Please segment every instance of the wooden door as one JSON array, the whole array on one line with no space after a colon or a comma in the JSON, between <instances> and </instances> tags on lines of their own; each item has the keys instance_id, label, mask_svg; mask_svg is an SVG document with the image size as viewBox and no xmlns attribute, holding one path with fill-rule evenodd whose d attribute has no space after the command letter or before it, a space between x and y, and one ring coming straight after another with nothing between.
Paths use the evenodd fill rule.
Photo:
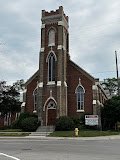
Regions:
<instances>
[{"instance_id":1,"label":"wooden door","mask_svg":"<svg viewBox=\"0 0 120 160\"><path fill-rule=\"evenodd\" d=\"M48 109L48 120L47 125L55 125L56 119L56 109Z\"/></svg>"}]
</instances>

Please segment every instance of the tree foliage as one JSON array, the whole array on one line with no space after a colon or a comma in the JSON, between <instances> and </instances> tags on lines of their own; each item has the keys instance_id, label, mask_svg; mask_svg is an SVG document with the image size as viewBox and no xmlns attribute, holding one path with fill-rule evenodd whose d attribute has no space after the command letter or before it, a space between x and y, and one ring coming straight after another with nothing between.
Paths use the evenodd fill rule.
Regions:
<instances>
[{"instance_id":1,"label":"tree foliage","mask_svg":"<svg viewBox=\"0 0 120 160\"><path fill-rule=\"evenodd\" d=\"M7 83L5 81L1 81L0 84L0 112L1 112L3 116L8 113L11 112L20 112L20 108L22 107L20 107L21 103L19 101L19 97L18 99L19 94L13 86L9 86L5 84Z\"/></svg>"},{"instance_id":2,"label":"tree foliage","mask_svg":"<svg viewBox=\"0 0 120 160\"><path fill-rule=\"evenodd\" d=\"M35 117L30 117L23 119L21 122L21 128L22 130L27 132L31 132L35 131L38 127L39 126L38 119Z\"/></svg>"},{"instance_id":3,"label":"tree foliage","mask_svg":"<svg viewBox=\"0 0 120 160\"><path fill-rule=\"evenodd\" d=\"M104 107L105 108L102 108L101 116L102 120L102 123L103 129L114 129L116 124L119 120L120 123L120 96L115 96L105 102Z\"/></svg>"},{"instance_id":4,"label":"tree foliage","mask_svg":"<svg viewBox=\"0 0 120 160\"><path fill-rule=\"evenodd\" d=\"M13 88L17 90L17 91L24 90L25 86L25 83L23 79L19 79L21 80L17 80L17 81L13 83Z\"/></svg>"},{"instance_id":5,"label":"tree foliage","mask_svg":"<svg viewBox=\"0 0 120 160\"><path fill-rule=\"evenodd\" d=\"M118 90L117 92L118 88L118 86L117 79L115 78L107 78L109 79L105 79L103 83L102 81L102 85L104 89L109 91L110 96L112 96L116 94L117 94Z\"/></svg>"}]
</instances>

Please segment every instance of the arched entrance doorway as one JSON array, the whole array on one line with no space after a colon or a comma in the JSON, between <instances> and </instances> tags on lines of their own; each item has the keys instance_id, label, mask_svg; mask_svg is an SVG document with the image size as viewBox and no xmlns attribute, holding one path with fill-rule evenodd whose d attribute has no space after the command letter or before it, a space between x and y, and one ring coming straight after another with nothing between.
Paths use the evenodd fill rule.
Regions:
<instances>
[{"instance_id":1,"label":"arched entrance doorway","mask_svg":"<svg viewBox=\"0 0 120 160\"><path fill-rule=\"evenodd\" d=\"M56 114L57 116L56 111L56 103L52 100L51 99L48 103L46 110L46 124L47 126L51 125L55 125L56 119Z\"/></svg>"}]
</instances>

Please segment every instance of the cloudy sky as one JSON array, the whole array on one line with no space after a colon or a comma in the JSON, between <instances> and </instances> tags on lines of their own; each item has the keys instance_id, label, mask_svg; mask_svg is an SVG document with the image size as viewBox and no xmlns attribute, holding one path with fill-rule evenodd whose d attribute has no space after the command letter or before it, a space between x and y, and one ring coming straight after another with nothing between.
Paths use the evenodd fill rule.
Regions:
<instances>
[{"instance_id":1,"label":"cloudy sky","mask_svg":"<svg viewBox=\"0 0 120 160\"><path fill-rule=\"evenodd\" d=\"M115 55L114 53L117 49L118 57L118 63L120 63L120 0L99 0L101 1L93 0L42 0L4 0L0 0L0 80L5 80L9 82L13 82L17 80L22 79L27 80L38 68L39 60L40 42L41 14L41 10L45 9L47 11L54 10L58 9L61 4L64 8L64 11L69 17L70 48L70 55L72 60L79 65L96 78L100 78L100 80L107 78L116 77L115 66Z\"/></svg>"}]
</instances>

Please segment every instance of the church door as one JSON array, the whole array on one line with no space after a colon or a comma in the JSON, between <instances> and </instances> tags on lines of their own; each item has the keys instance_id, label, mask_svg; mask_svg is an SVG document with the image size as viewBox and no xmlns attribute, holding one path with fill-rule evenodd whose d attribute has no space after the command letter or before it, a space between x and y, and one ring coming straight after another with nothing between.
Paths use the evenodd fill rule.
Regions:
<instances>
[{"instance_id":1,"label":"church door","mask_svg":"<svg viewBox=\"0 0 120 160\"><path fill-rule=\"evenodd\" d=\"M56 109L48 109L48 124L46 125L55 125L56 119Z\"/></svg>"},{"instance_id":2,"label":"church door","mask_svg":"<svg viewBox=\"0 0 120 160\"><path fill-rule=\"evenodd\" d=\"M56 106L54 102L52 101L50 102L49 103L47 109L47 125L55 125L56 119Z\"/></svg>"}]
</instances>

